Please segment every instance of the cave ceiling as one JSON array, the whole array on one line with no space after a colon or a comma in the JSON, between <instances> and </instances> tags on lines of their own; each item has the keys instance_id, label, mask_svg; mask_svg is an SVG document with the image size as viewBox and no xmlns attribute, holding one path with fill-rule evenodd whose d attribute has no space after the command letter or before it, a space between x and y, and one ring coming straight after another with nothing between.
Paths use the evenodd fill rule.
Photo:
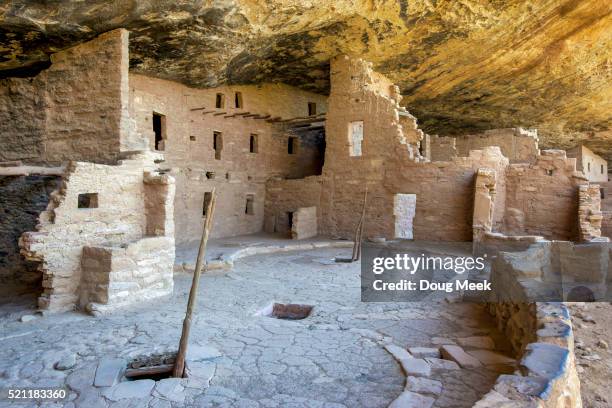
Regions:
<instances>
[{"instance_id":1,"label":"cave ceiling","mask_svg":"<svg viewBox=\"0 0 612 408\"><path fill-rule=\"evenodd\" d=\"M242 84L279 81L320 93L329 92L329 59L341 53L370 60L376 69L398 84L404 96L402 103L419 118L420 126L430 133L443 135L462 134L493 128L521 126L539 128L542 147L567 148L582 142L612 161L612 2L599 0L543 0L535 1L497 0L338 0L332 1L256 0L187 1L145 0L19 1L0 1L0 76L28 76L47 66L51 53L90 39L103 32L120 27L130 30L130 71L178 81L196 87L212 87L222 84Z\"/></svg>"}]
</instances>

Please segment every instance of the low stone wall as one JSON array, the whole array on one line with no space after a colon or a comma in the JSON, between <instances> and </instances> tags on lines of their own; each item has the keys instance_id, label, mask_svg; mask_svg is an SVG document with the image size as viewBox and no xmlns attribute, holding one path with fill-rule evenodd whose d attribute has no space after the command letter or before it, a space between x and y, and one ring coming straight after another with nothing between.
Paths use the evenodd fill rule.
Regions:
<instances>
[{"instance_id":1,"label":"low stone wall","mask_svg":"<svg viewBox=\"0 0 612 408\"><path fill-rule=\"evenodd\" d=\"M147 300L172 294L173 288L173 265L175 253L174 239L171 237L160 236L144 238L124 246L83 247L82 259L81 302L86 303L85 310L94 315L107 313L118 307L131 303L136 299L140 301Z\"/></svg>"},{"instance_id":2,"label":"low stone wall","mask_svg":"<svg viewBox=\"0 0 612 408\"><path fill-rule=\"evenodd\" d=\"M489 304L489 309L496 319L500 330L506 334L517 355L522 356L519 371L511 375L501 375L497 380L494 388L474 405L481 408L495 406L522 407L581 407L580 384L576 369L573 331L568 308L561 302L534 302L534 295L546 280L553 280L555 275L551 273L551 264L564 270L563 263L567 268L571 262L585 258L574 254L593 244L578 246L569 242L535 243L525 251L516 253L500 252L492 267L492 276L493 286L504 290L497 292L495 301ZM570 246L574 257L567 253ZM595 244L604 249L605 244Z\"/></svg>"}]
</instances>

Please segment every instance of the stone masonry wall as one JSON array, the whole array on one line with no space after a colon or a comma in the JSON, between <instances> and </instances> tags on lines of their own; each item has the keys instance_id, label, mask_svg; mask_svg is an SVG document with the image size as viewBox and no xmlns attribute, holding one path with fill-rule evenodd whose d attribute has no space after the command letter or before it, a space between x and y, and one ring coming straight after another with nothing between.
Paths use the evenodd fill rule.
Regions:
<instances>
[{"instance_id":1,"label":"stone masonry wall","mask_svg":"<svg viewBox=\"0 0 612 408\"><path fill-rule=\"evenodd\" d=\"M571 158L576 158L576 166L578 170L583 172L586 178L590 181L599 183L608 181L608 166L607 161L593 152L585 146L581 145L567 151L567 156Z\"/></svg>"},{"instance_id":2,"label":"stone masonry wall","mask_svg":"<svg viewBox=\"0 0 612 408\"><path fill-rule=\"evenodd\" d=\"M264 231L271 233L277 232L289 235L291 230L288 213L293 213L304 207L320 207L321 185L321 176L312 176L302 179L270 179L266 184L266 190L264 217L265 221ZM316 214L319 219L316 224L320 223L320 214Z\"/></svg>"},{"instance_id":3,"label":"stone masonry wall","mask_svg":"<svg viewBox=\"0 0 612 408\"><path fill-rule=\"evenodd\" d=\"M548 239L565 240L578 240L578 185L587 183L580 172L576 172L575 159L566 158L565 152L558 150L545 150L534 164L512 164L507 170L506 216L503 227L498 231L510 235L535 235L542 236Z\"/></svg>"},{"instance_id":4,"label":"stone masonry wall","mask_svg":"<svg viewBox=\"0 0 612 408\"><path fill-rule=\"evenodd\" d=\"M79 160L97 162L115 162L120 152L122 140L129 137L129 122L127 117L128 97L126 83L128 72L128 33L121 28L103 34L90 41L51 55L51 66L32 79L13 78L0 81L0 132L3 136L0 140L0 160L20 160L30 163L57 163L69 160Z\"/></svg>"},{"instance_id":5,"label":"stone masonry wall","mask_svg":"<svg viewBox=\"0 0 612 408\"><path fill-rule=\"evenodd\" d=\"M79 304L82 275L81 260L84 246L119 246L139 240L146 235L147 227L146 195L145 173L154 171L156 167L154 160L159 160L161 156L150 153L144 153L120 162L119 166L112 166L81 162L71 162L60 189L53 193L46 211L41 213L36 231L23 234L20 240L21 251L27 260L40 262L43 273L43 293L39 299L39 307L43 309L55 310L68 310ZM79 208L79 194L97 194L89 207ZM172 237L172 229L167 232Z\"/></svg>"},{"instance_id":6,"label":"stone masonry wall","mask_svg":"<svg viewBox=\"0 0 612 408\"><path fill-rule=\"evenodd\" d=\"M595 184L596 185L580 185L578 190L579 196L578 218L579 234L579 238L581 242L589 241L601 237L602 216L601 205L600 186Z\"/></svg>"},{"instance_id":7,"label":"stone masonry wall","mask_svg":"<svg viewBox=\"0 0 612 408\"><path fill-rule=\"evenodd\" d=\"M321 227L325 234L346 238L351 238L359 218L365 190L367 185L368 197L364 236L394 238L395 232L393 213L394 194L416 194L416 215L413 222L414 239L429 240L471 241L475 174L479 167L498 169L502 178L508 162L497 148L488 148L482 151L473 151L469 157L456 158L449 162L428 162L418 154L415 142L423 138L414 118L408 124L405 117L401 126L399 118L403 110L399 105L400 96L393 84L372 71L371 66L364 61L338 57L331 62L331 93L328 101L329 109L326 122L326 154L322 181L321 206ZM362 156L350 156L349 123L363 120ZM504 198L502 181L494 221L499 224L503 216Z\"/></svg>"},{"instance_id":8,"label":"stone masonry wall","mask_svg":"<svg viewBox=\"0 0 612 408\"><path fill-rule=\"evenodd\" d=\"M19 238L24 232L33 230L37 223L39 214L46 209L51 192L57 189L61 181L60 176L50 176L33 175L29 176L0 176L0 296L14 295L25 292L41 292L42 272L37 269L38 264L26 261L20 256L18 242Z\"/></svg>"},{"instance_id":9,"label":"stone masonry wall","mask_svg":"<svg viewBox=\"0 0 612 408\"><path fill-rule=\"evenodd\" d=\"M602 218L602 236L612 238L612 181L604 183L600 183L601 189L602 187L603 197L601 201Z\"/></svg>"},{"instance_id":10,"label":"stone masonry wall","mask_svg":"<svg viewBox=\"0 0 612 408\"><path fill-rule=\"evenodd\" d=\"M155 143L152 121L153 111L165 116L165 139L162 146L166 160L162 167L170 169L178 184L175 205L176 239L178 244L200 240L204 219L203 210L205 193L216 187L218 195L212 237L222 237L261 232L264 227L265 182L272 177L295 178L312 175L314 171L311 165L320 154L310 138L299 138L295 154L288 154L288 136L300 136L290 132L286 122L270 122L271 119L281 120L308 116L308 102L316 102L318 114L326 111L326 97L280 84L264 84L256 86L227 86L211 89L193 89L180 84L139 75L130 75L130 108L138 131L147 137L152 148ZM213 146L213 132L221 133L220 152L217 160ZM215 108L216 94L224 94L224 108ZM242 108L236 108L234 102L235 92L241 92ZM250 152L250 135L256 135L256 152ZM252 213L246 212L246 200L253 197Z\"/></svg>"}]
</instances>

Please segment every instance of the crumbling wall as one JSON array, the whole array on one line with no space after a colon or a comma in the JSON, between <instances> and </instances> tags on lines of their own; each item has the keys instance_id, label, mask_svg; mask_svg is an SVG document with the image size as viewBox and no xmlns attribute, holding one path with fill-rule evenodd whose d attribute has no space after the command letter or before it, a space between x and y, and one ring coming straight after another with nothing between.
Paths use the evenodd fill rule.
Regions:
<instances>
[{"instance_id":1,"label":"crumbling wall","mask_svg":"<svg viewBox=\"0 0 612 408\"><path fill-rule=\"evenodd\" d=\"M602 219L602 236L612 238L612 181L604 183L600 183L602 193L603 197L601 201Z\"/></svg>"},{"instance_id":2,"label":"crumbling wall","mask_svg":"<svg viewBox=\"0 0 612 408\"><path fill-rule=\"evenodd\" d=\"M97 162L115 162L121 150L133 150L134 143L127 143L128 139L134 137L128 115L129 95L127 85L128 67L128 34L126 30L118 29L103 34L92 40L51 55L51 66L33 78L27 79L14 78L0 81L0 131L3 137L0 141L0 160L21 160L31 163L57 163L69 160L79 160Z\"/></svg>"},{"instance_id":3,"label":"crumbling wall","mask_svg":"<svg viewBox=\"0 0 612 408\"><path fill-rule=\"evenodd\" d=\"M156 147L152 121L153 112L165 115L165 138L160 147L164 150L165 162L162 167L169 169L176 178L177 190L175 207L176 239L179 244L199 240L205 218L203 211L205 193L210 192L215 186L218 196L212 237L222 237L261 232L264 226L265 181L273 177L300 178L317 173L316 163L322 161L321 144L325 140L316 129L311 131L292 129L287 119L308 116L308 102L316 102L318 114L326 111L326 97L280 84L264 84L256 86L226 86L210 89L193 89L177 83L138 75L130 75L131 111L139 132L146 136L151 147ZM289 155L289 137L297 137L293 153ZM217 93L223 95L224 108L216 108ZM240 92L242 107L235 107L235 92ZM214 132L219 134L217 152L214 147ZM253 199L251 210L247 211L247 199Z\"/></svg>"},{"instance_id":4,"label":"crumbling wall","mask_svg":"<svg viewBox=\"0 0 612 408\"><path fill-rule=\"evenodd\" d=\"M432 135L429 139L430 159L432 161L450 161L455 157L459 156L456 145L457 139L453 137L440 137L436 135Z\"/></svg>"},{"instance_id":5,"label":"crumbling wall","mask_svg":"<svg viewBox=\"0 0 612 408\"><path fill-rule=\"evenodd\" d=\"M300 207L293 213L291 229L291 235L292 239L305 239L313 237L317 235L317 207Z\"/></svg>"},{"instance_id":6,"label":"crumbling wall","mask_svg":"<svg viewBox=\"0 0 612 408\"><path fill-rule=\"evenodd\" d=\"M351 238L359 220L365 189L369 190L368 197L364 236L393 238L396 232L393 208L394 194L416 194L416 213L413 223L413 239L430 240L471 241L475 174L479 167L488 167L499 171L501 181L505 176L504 170L508 163L497 147L471 152L470 156L443 162L429 162L417 152L416 142L423 139L423 135L416 125L416 120L402 114L403 110L399 105L401 97L393 84L374 72L369 64L361 60L352 60L347 57L338 57L331 62L331 92L328 102L328 113L326 123L326 155L322 181L321 206L321 227L327 235ZM363 121L363 138L360 155L351 155L350 124L357 121ZM500 181L493 221L497 226L503 218L505 196L504 182Z\"/></svg>"},{"instance_id":7,"label":"crumbling wall","mask_svg":"<svg viewBox=\"0 0 612 408\"><path fill-rule=\"evenodd\" d=\"M601 236L602 219L600 189L600 185L588 185L580 185L578 191L578 215L579 237L580 241L590 241Z\"/></svg>"},{"instance_id":8,"label":"crumbling wall","mask_svg":"<svg viewBox=\"0 0 612 408\"><path fill-rule=\"evenodd\" d=\"M123 161L117 166L80 162L71 162L59 190L53 193L46 211L40 214L36 231L24 233L20 240L21 251L27 260L40 263L43 274L43 293L39 299L39 308L57 311L71 309L81 301L82 267L82 254L84 246L95 247L111 246L115 247L132 243L146 236L147 222L153 218L147 213L146 199L145 173L154 172L156 166L154 161L161 157L150 153L144 153ZM172 238L172 228L167 228L163 233ZM168 205L165 200L158 205Z\"/></svg>"},{"instance_id":9,"label":"crumbling wall","mask_svg":"<svg viewBox=\"0 0 612 408\"><path fill-rule=\"evenodd\" d=\"M578 239L578 186L587 182L580 173L576 172L575 159L567 159L564 151L556 150L545 150L534 164L515 164L508 166L507 175L506 214L504 224L500 231L508 235L537 235L550 239L574 241Z\"/></svg>"},{"instance_id":10,"label":"crumbling wall","mask_svg":"<svg viewBox=\"0 0 612 408\"><path fill-rule=\"evenodd\" d=\"M0 296L14 295L25 292L41 292L42 272L38 270L38 263L26 261L20 256L18 242L19 238L24 232L33 230L37 223L39 214L46 209L51 192L58 189L62 177L45 175L32 175L28 176L0 176Z\"/></svg>"}]
</instances>

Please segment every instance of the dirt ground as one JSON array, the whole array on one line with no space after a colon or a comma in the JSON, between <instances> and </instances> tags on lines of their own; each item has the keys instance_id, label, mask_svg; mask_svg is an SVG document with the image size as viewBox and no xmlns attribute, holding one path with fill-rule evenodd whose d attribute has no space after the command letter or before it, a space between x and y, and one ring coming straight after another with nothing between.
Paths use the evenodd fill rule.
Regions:
<instances>
[{"instance_id":1,"label":"dirt ground","mask_svg":"<svg viewBox=\"0 0 612 408\"><path fill-rule=\"evenodd\" d=\"M577 358L577 368L581 384L583 408L606 408L612 406L612 353L610 349L611 344L612 316L612 304L605 302L595 303L574 303L569 305L572 313L572 318L575 334L575 350Z\"/></svg>"}]
</instances>

